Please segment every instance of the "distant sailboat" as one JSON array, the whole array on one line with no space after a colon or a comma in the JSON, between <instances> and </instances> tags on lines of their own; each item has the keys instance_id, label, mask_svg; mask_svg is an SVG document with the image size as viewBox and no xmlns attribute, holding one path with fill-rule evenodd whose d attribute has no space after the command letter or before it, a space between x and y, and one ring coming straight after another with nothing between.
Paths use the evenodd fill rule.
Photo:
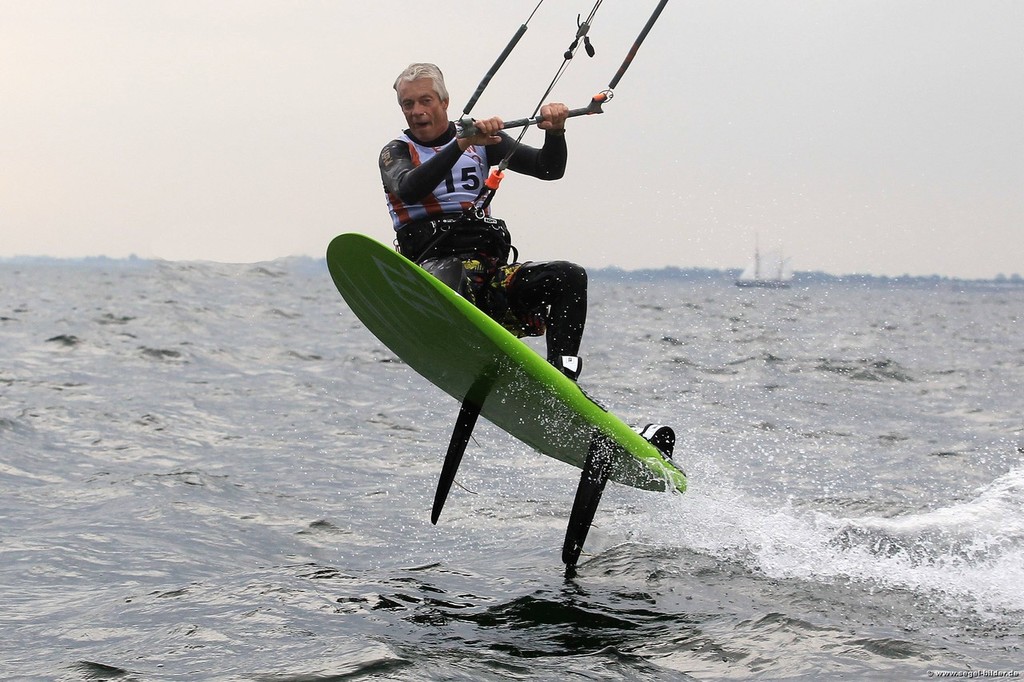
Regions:
<instances>
[{"instance_id":1,"label":"distant sailboat","mask_svg":"<svg viewBox=\"0 0 1024 682\"><path fill-rule=\"evenodd\" d=\"M753 263L743 271L736 283L739 287L774 288L786 288L790 286L789 280L793 277L789 266L789 259L782 256L781 252L774 252L762 255L755 235L755 249Z\"/></svg>"}]
</instances>

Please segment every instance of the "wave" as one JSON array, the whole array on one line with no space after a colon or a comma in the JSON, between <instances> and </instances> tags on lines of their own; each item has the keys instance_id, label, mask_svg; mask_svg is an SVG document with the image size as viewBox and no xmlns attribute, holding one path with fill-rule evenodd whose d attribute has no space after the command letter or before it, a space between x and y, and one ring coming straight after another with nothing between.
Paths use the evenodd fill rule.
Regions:
<instances>
[{"instance_id":1,"label":"wave","mask_svg":"<svg viewBox=\"0 0 1024 682\"><path fill-rule=\"evenodd\" d=\"M888 589L928 595L937 610L966 611L984 619L1002 620L1020 616L1024 609L1024 516L1019 500L1024 492L1024 467L1010 471L976 492L973 498L929 511L886 518L878 516L846 517L789 504L772 507L763 499L753 499L725 485L704 486L695 481L685 496L655 496L641 503L642 513L619 514L613 524L623 524L632 541L673 546L739 564L768 578L833 584L837 582L860 583L871 589Z\"/></svg>"}]
</instances>

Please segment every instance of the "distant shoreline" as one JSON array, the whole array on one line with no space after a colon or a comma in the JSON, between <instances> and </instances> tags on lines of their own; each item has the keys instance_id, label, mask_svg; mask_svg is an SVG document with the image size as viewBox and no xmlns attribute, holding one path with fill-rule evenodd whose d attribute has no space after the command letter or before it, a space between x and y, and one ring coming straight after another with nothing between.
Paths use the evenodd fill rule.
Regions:
<instances>
[{"instance_id":1,"label":"distant shoreline","mask_svg":"<svg viewBox=\"0 0 1024 682\"><path fill-rule=\"evenodd\" d=\"M63 258L47 256L26 256L0 257L0 266L127 267L144 267L159 264L196 264L295 267L301 270L322 269L326 272L326 265L322 259L306 256L295 256L251 263L226 263L215 261L171 261L155 258L144 258L132 255L124 258L97 256L74 258ZM903 285L956 284L992 286L1011 288L1024 287L1024 278L1021 274L999 275L993 278L966 278L942 275L905 275L896 276L861 274L856 273L839 275L818 271L795 271L789 283L791 288L798 289L802 287L822 284ZM671 266L659 268L629 270L615 266L587 269L594 280L635 282L677 281L734 283L742 272L742 268L705 268L701 267L683 268Z\"/></svg>"},{"instance_id":2,"label":"distant shoreline","mask_svg":"<svg viewBox=\"0 0 1024 682\"><path fill-rule=\"evenodd\" d=\"M790 289L823 284L906 285L963 284L1006 287L1024 287L1024 277L1018 274L1000 275L993 278L967 278L939 275L903 275L897 276L858 274L836 275L820 271L794 271L792 278L787 281ZM593 278L626 281L647 281L680 280L698 282L722 281L732 284L740 277L743 269L687 268L668 267L657 269L626 270L614 267L587 270Z\"/></svg>"}]
</instances>

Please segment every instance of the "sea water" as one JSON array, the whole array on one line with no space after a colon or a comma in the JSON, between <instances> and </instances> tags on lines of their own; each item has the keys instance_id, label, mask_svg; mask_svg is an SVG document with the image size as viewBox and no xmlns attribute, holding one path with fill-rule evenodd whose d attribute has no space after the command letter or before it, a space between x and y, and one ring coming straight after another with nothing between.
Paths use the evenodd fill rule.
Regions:
<instances>
[{"instance_id":1,"label":"sea water","mask_svg":"<svg viewBox=\"0 0 1024 682\"><path fill-rule=\"evenodd\" d=\"M406 367L365 330L337 294L322 262L300 259L253 265L127 261L0 262L0 677L7 679L125 680L576 679L919 678L946 671L1010 673L1024 669L1024 463L1020 388L1024 383L1024 287L942 281L916 286L822 283L771 291L735 288L728 279L640 281L594 276L581 385L631 423L671 423L678 433L676 457L690 478L687 494L649 493L609 483L574 580L565 580L559 552L579 470L533 452L487 423L479 424L438 526L429 524L431 497L458 405Z\"/></svg>"}]
</instances>

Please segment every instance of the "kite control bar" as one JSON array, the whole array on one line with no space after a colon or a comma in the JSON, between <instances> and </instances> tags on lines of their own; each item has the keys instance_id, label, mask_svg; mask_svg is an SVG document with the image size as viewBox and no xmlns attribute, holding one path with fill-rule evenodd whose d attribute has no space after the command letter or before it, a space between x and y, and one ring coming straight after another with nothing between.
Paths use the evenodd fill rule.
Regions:
<instances>
[{"instance_id":1,"label":"kite control bar","mask_svg":"<svg viewBox=\"0 0 1024 682\"><path fill-rule=\"evenodd\" d=\"M610 89L594 95L588 106L569 110L567 117L571 118L586 115L598 114L603 113L603 104L611 99L613 95ZM530 117L503 122L502 129L508 129L524 127L536 124L545 120L541 115ZM471 137L479 133L472 118L465 116L460 121L461 130L458 136L462 138Z\"/></svg>"}]
</instances>

